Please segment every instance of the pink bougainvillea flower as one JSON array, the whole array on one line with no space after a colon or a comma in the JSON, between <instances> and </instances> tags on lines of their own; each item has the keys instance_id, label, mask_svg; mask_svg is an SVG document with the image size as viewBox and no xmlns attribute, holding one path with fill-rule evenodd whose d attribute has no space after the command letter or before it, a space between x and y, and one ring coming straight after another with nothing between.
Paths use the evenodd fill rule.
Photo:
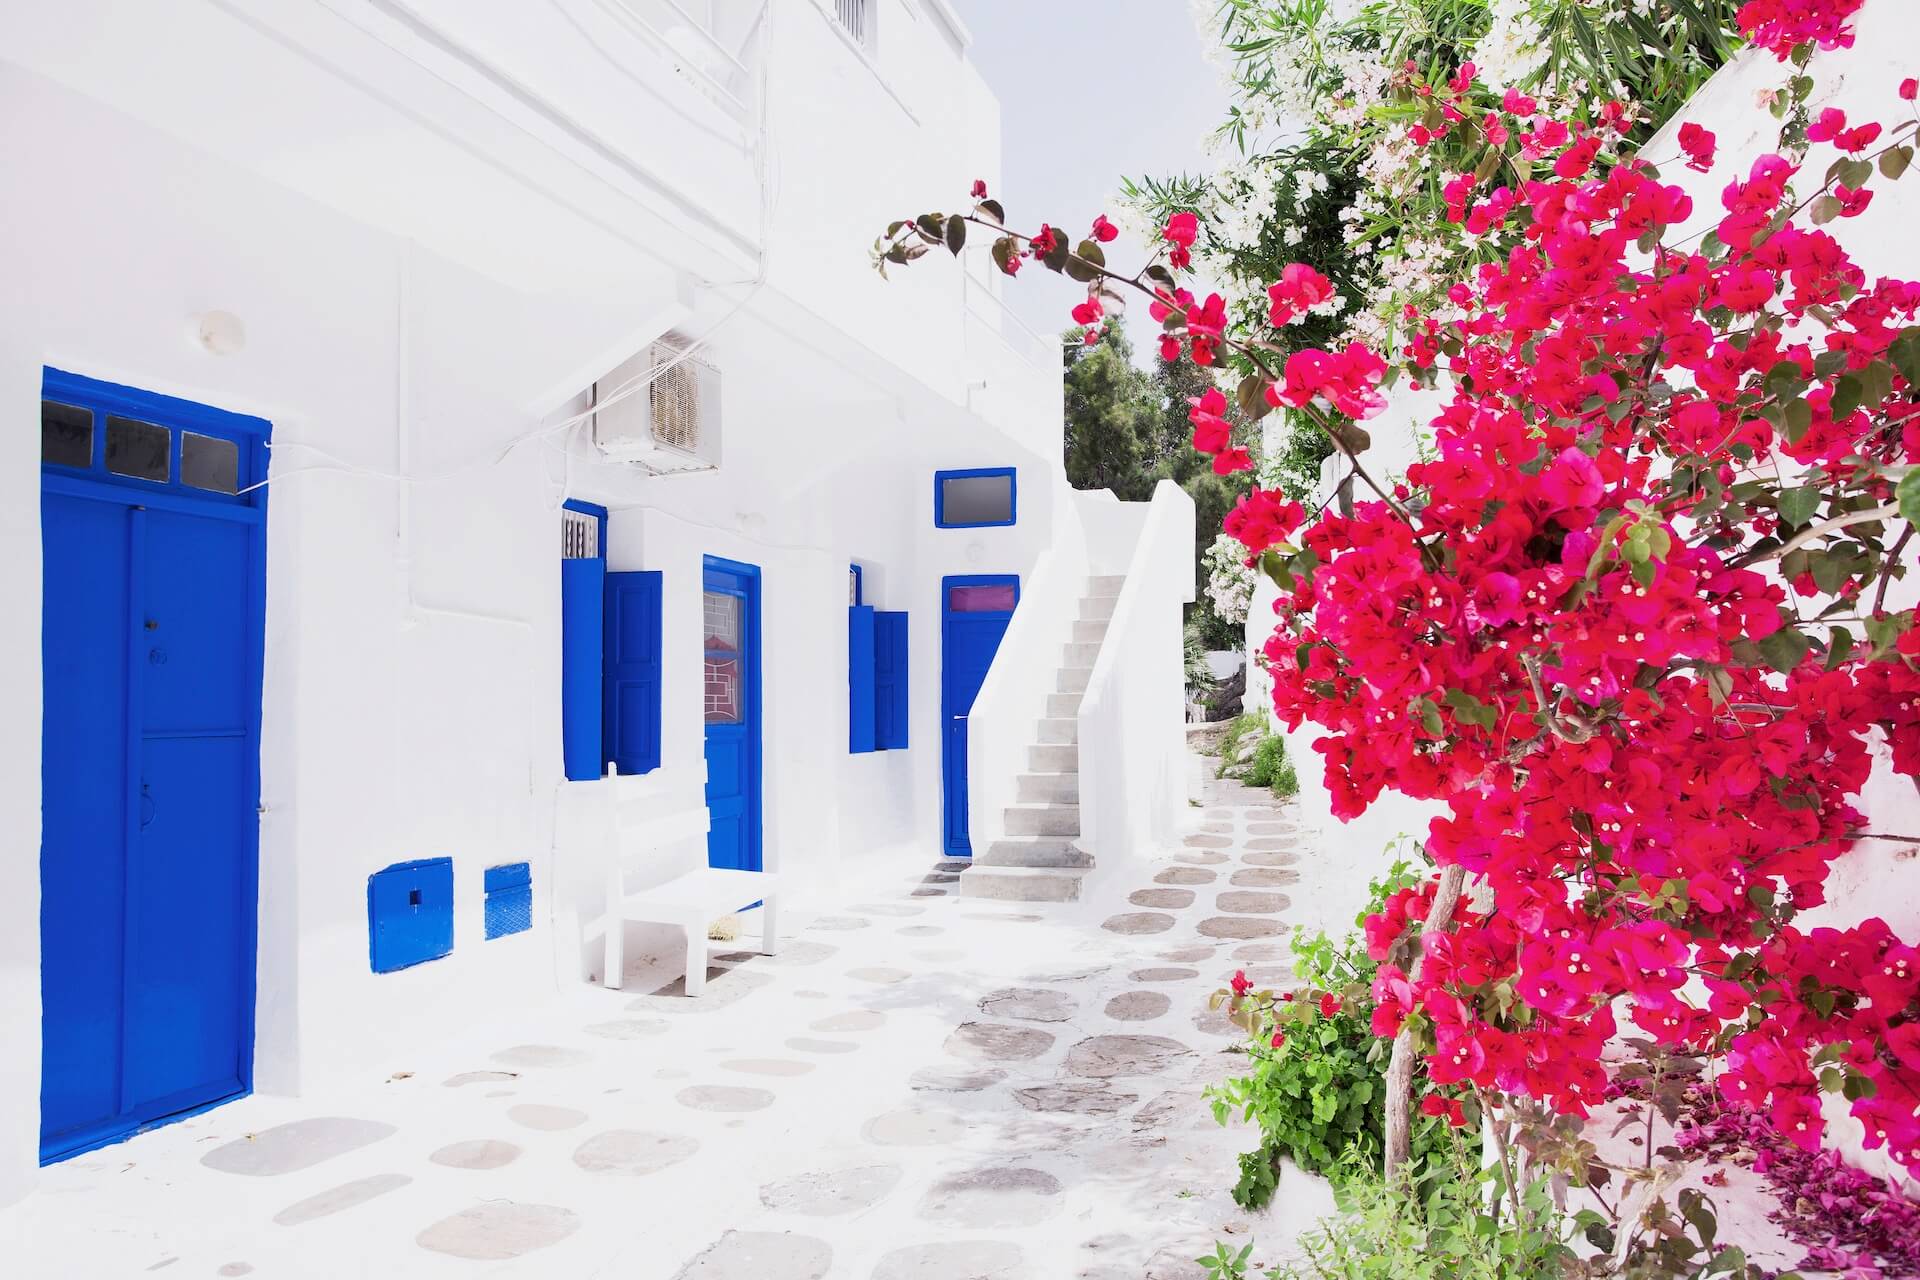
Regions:
<instances>
[{"instance_id":1,"label":"pink bougainvillea flower","mask_svg":"<svg viewBox=\"0 0 1920 1280\"><path fill-rule=\"evenodd\" d=\"M1071 315L1076 325L1091 326L1097 324L1105 312L1098 294L1090 294L1084 301L1072 308Z\"/></svg>"},{"instance_id":2,"label":"pink bougainvillea flower","mask_svg":"<svg viewBox=\"0 0 1920 1280\"><path fill-rule=\"evenodd\" d=\"M1300 263L1286 265L1279 281L1267 287L1270 300L1269 319L1273 327L1280 328L1333 296L1333 288L1329 280L1311 267Z\"/></svg>"},{"instance_id":3,"label":"pink bougainvillea flower","mask_svg":"<svg viewBox=\"0 0 1920 1280\"><path fill-rule=\"evenodd\" d=\"M1198 234L1198 215L1188 211L1180 211L1171 215L1162 233L1162 239L1173 246L1169 253L1169 263L1176 269L1183 269L1189 266L1191 261L1191 247Z\"/></svg>"},{"instance_id":4,"label":"pink bougainvillea flower","mask_svg":"<svg viewBox=\"0 0 1920 1280\"><path fill-rule=\"evenodd\" d=\"M971 191L972 198L976 200L985 199L988 195L988 187L983 179L975 179L972 184Z\"/></svg>"},{"instance_id":5,"label":"pink bougainvillea flower","mask_svg":"<svg viewBox=\"0 0 1920 1280\"><path fill-rule=\"evenodd\" d=\"M1057 251L1061 246L1062 242L1057 232L1046 223L1042 223L1038 231L1029 241L1029 252L1036 258L1044 258Z\"/></svg>"},{"instance_id":6,"label":"pink bougainvillea flower","mask_svg":"<svg viewBox=\"0 0 1920 1280\"><path fill-rule=\"evenodd\" d=\"M1537 112L1537 103L1534 99L1513 88L1508 88L1503 96L1502 109L1518 119L1527 119Z\"/></svg>"},{"instance_id":7,"label":"pink bougainvillea flower","mask_svg":"<svg viewBox=\"0 0 1920 1280\"><path fill-rule=\"evenodd\" d=\"M1902 100L1911 102L1920 97L1920 79L1909 77L1900 84L1898 92L1899 96Z\"/></svg>"},{"instance_id":8,"label":"pink bougainvillea flower","mask_svg":"<svg viewBox=\"0 0 1920 1280\"><path fill-rule=\"evenodd\" d=\"M1230 986L1235 996L1246 996L1252 989L1252 983L1243 970L1236 970L1230 981Z\"/></svg>"},{"instance_id":9,"label":"pink bougainvillea flower","mask_svg":"<svg viewBox=\"0 0 1920 1280\"><path fill-rule=\"evenodd\" d=\"M1319 1001L1319 1012L1323 1018L1331 1018L1341 1009L1341 1002L1330 993L1322 995Z\"/></svg>"},{"instance_id":10,"label":"pink bougainvillea flower","mask_svg":"<svg viewBox=\"0 0 1920 1280\"><path fill-rule=\"evenodd\" d=\"M1101 243L1109 243L1119 236L1119 228L1110 222L1105 213L1096 217L1092 225L1091 232L1092 238Z\"/></svg>"},{"instance_id":11,"label":"pink bougainvillea flower","mask_svg":"<svg viewBox=\"0 0 1920 1280\"><path fill-rule=\"evenodd\" d=\"M1843 184L1836 184L1833 195L1840 205L1840 217L1855 217L1865 210L1873 198L1873 192L1865 189L1852 189Z\"/></svg>"},{"instance_id":12,"label":"pink bougainvillea flower","mask_svg":"<svg viewBox=\"0 0 1920 1280\"><path fill-rule=\"evenodd\" d=\"M1716 135L1693 122L1683 123L1678 133L1677 141L1688 161L1688 167L1700 172L1710 171L1714 159L1717 143Z\"/></svg>"},{"instance_id":13,"label":"pink bougainvillea flower","mask_svg":"<svg viewBox=\"0 0 1920 1280\"><path fill-rule=\"evenodd\" d=\"M1252 456L1247 449L1239 447L1231 447L1221 451L1213 457L1212 468L1215 474L1223 476L1242 471L1247 471L1253 468Z\"/></svg>"},{"instance_id":14,"label":"pink bougainvillea flower","mask_svg":"<svg viewBox=\"0 0 1920 1280\"><path fill-rule=\"evenodd\" d=\"M1845 111L1836 107L1827 107L1807 126L1806 135L1809 142L1831 142L1843 131L1847 128L1847 117Z\"/></svg>"},{"instance_id":15,"label":"pink bougainvillea flower","mask_svg":"<svg viewBox=\"0 0 1920 1280\"><path fill-rule=\"evenodd\" d=\"M1231 445L1232 428L1227 418L1228 402L1224 394L1216 387L1208 387L1200 397L1190 398L1189 418L1194 428L1192 444L1196 451L1209 454L1217 454Z\"/></svg>"}]
</instances>

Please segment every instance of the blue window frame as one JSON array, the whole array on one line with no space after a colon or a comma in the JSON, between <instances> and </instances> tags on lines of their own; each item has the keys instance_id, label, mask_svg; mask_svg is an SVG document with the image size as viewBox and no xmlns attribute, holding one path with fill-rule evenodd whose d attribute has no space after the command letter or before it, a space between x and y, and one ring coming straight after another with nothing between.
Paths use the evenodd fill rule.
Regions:
<instances>
[{"instance_id":1,"label":"blue window frame","mask_svg":"<svg viewBox=\"0 0 1920 1280\"><path fill-rule=\"evenodd\" d=\"M1017 518L1017 469L1012 467L936 471L934 479L935 523L940 528L968 528L1013 526Z\"/></svg>"}]
</instances>

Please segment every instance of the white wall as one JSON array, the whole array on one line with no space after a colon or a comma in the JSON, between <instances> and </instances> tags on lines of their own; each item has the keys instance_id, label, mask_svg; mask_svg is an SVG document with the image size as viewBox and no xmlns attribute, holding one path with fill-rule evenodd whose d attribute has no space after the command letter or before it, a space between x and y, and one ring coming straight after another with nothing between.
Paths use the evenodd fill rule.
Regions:
<instances>
[{"instance_id":1,"label":"white wall","mask_svg":"<svg viewBox=\"0 0 1920 1280\"><path fill-rule=\"evenodd\" d=\"M1115 873L1173 846L1186 811L1188 769L1185 738L1183 605L1195 599L1194 536L1194 502L1174 481L1159 481L1130 558L1113 617L1095 664L1079 714L1081 841L1104 875Z\"/></svg>"}]
</instances>

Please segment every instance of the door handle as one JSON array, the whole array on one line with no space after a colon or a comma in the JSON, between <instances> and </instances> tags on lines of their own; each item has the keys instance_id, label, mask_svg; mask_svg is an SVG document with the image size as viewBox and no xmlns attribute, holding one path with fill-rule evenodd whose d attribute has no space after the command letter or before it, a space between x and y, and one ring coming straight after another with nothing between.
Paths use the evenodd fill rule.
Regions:
<instances>
[{"instance_id":1,"label":"door handle","mask_svg":"<svg viewBox=\"0 0 1920 1280\"><path fill-rule=\"evenodd\" d=\"M141 807L140 828L143 832L152 822L156 812L156 807L152 797L149 784L143 781L141 785L140 800Z\"/></svg>"}]
</instances>

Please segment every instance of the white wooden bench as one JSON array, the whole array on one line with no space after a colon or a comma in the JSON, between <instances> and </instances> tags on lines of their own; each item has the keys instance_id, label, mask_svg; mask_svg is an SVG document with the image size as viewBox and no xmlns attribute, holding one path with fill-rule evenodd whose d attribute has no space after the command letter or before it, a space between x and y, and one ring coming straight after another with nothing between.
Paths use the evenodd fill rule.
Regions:
<instances>
[{"instance_id":1,"label":"white wooden bench","mask_svg":"<svg viewBox=\"0 0 1920 1280\"><path fill-rule=\"evenodd\" d=\"M665 882L630 892L625 888L627 870L645 856L707 834L710 814L698 792L669 798L644 788L623 787L616 771L604 779L606 850L605 911L601 919L604 947L602 984L611 989L622 988L625 953L624 924L629 921L677 926L685 931L687 964L683 988L688 997L700 995L705 986L710 928L715 920L761 902L761 953L773 955L777 944L778 877L767 873L709 868L702 862Z\"/></svg>"}]
</instances>

